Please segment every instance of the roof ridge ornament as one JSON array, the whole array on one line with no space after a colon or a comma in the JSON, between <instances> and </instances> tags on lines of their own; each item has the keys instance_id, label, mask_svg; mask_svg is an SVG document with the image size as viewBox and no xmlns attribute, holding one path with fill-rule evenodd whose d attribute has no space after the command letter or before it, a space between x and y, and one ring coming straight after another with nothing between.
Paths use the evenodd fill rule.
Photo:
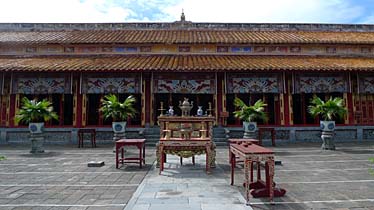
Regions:
<instances>
[{"instance_id":1,"label":"roof ridge ornament","mask_svg":"<svg viewBox=\"0 0 374 210\"><path fill-rule=\"evenodd\" d=\"M182 8L181 20L182 22L186 21L185 18L184 9Z\"/></svg>"},{"instance_id":2,"label":"roof ridge ornament","mask_svg":"<svg viewBox=\"0 0 374 210\"><path fill-rule=\"evenodd\" d=\"M193 28L193 23L190 21L186 21L186 18L183 7L182 9L182 14L181 12L180 20L178 21L174 21L176 22L171 23L170 28L175 29L188 29Z\"/></svg>"}]
</instances>

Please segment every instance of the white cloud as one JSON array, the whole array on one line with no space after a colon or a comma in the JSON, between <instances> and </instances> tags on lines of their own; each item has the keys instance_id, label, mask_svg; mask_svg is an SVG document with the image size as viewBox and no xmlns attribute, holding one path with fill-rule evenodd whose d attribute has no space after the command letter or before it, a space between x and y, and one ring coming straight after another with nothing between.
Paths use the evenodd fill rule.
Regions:
<instances>
[{"instance_id":1,"label":"white cloud","mask_svg":"<svg viewBox=\"0 0 374 210\"><path fill-rule=\"evenodd\" d=\"M123 22L132 11L118 6L105 6L105 0L92 0L81 2L78 0L8 0L0 0L0 22L60 22L58 23L67 22Z\"/></svg>"},{"instance_id":2,"label":"white cloud","mask_svg":"<svg viewBox=\"0 0 374 210\"><path fill-rule=\"evenodd\" d=\"M286 22L347 23L351 23L359 19L367 23L373 22L373 17L364 18L364 9L365 5L350 5L347 0L229 0L125 0L18 0L0 0L0 22L114 22L137 21L161 21L163 22L179 20L182 8L184 8L187 20L198 22ZM368 17L374 14L367 14Z\"/></svg>"}]
</instances>

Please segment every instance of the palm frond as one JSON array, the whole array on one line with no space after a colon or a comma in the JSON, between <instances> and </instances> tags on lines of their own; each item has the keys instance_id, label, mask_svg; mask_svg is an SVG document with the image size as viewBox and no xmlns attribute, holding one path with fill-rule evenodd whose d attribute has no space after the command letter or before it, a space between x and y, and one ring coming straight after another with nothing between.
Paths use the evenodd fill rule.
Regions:
<instances>
[{"instance_id":1,"label":"palm frond","mask_svg":"<svg viewBox=\"0 0 374 210\"><path fill-rule=\"evenodd\" d=\"M116 95L112 94L110 94L103 97L105 98L101 100L101 106L100 110L103 114L105 118L105 119L112 118L114 122L115 121L125 121L129 116L130 118L134 117L137 111L136 110L133 106L136 101L136 99L131 95L126 98L124 102L121 103Z\"/></svg>"},{"instance_id":2,"label":"palm frond","mask_svg":"<svg viewBox=\"0 0 374 210\"><path fill-rule=\"evenodd\" d=\"M331 96L325 103L323 100L316 96L314 96L311 101L309 106L308 107L308 112L314 117L320 116L325 120L332 120L336 118L340 119L344 117L347 112L347 109L345 108L343 99L338 97L332 98Z\"/></svg>"},{"instance_id":3,"label":"palm frond","mask_svg":"<svg viewBox=\"0 0 374 210\"><path fill-rule=\"evenodd\" d=\"M237 98L234 99L234 104L238 109L238 110L233 112L235 117L240 119L244 121L252 122L256 120L260 120L267 121L267 116L265 112L264 113L265 108L263 107L268 106L260 99L254 103L256 104L247 106L241 99Z\"/></svg>"},{"instance_id":4,"label":"palm frond","mask_svg":"<svg viewBox=\"0 0 374 210\"><path fill-rule=\"evenodd\" d=\"M20 109L18 111L15 117L15 121L18 123L19 122L23 122L27 123L34 122L43 122L47 121L51 119L55 119L58 120L58 116L56 112L53 111L53 107L51 102L46 99L41 100L43 101L38 101L35 99L31 100L24 96L21 100L22 105Z\"/></svg>"}]
</instances>

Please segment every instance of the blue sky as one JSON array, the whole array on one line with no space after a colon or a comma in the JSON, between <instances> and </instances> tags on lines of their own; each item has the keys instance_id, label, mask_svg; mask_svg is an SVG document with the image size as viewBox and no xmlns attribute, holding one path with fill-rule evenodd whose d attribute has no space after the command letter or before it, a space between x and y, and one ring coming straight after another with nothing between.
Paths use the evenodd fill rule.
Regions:
<instances>
[{"instance_id":1,"label":"blue sky","mask_svg":"<svg viewBox=\"0 0 374 210\"><path fill-rule=\"evenodd\" d=\"M274 23L351 23L374 24L374 0L0 0L0 22L53 22L51 23L71 22L75 23L80 22L170 22L179 20L182 9L184 9L187 20L195 22L207 22Z\"/></svg>"}]
</instances>

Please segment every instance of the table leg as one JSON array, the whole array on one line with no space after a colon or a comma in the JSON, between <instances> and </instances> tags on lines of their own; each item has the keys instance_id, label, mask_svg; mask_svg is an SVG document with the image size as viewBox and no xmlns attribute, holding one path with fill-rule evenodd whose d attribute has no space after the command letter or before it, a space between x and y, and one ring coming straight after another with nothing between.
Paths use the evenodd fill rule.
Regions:
<instances>
[{"instance_id":1,"label":"table leg","mask_svg":"<svg viewBox=\"0 0 374 210\"><path fill-rule=\"evenodd\" d=\"M232 154L230 150L230 144L229 147L229 164L232 164L231 160L232 161L231 159L232 157L231 158Z\"/></svg>"},{"instance_id":2,"label":"table leg","mask_svg":"<svg viewBox=\"0 0 374 210\"><path fill-rule=\"evenodd\" d=\"M163 158L164 163L167 162L167 155L165 154L163 154L164 158L163 156L164 160Z\"/></svg>"},{"instance_id":3,"label":"table leg","mask_svg":"<svg viewBox=\"0 0 374 210\"><path fill-rule=\"evenodd\" d=\"M231 155L228 155L232 158L230 159L231 167L231 185L234 185L234 174L235 168L236 162L235 164L236 160L235 154L233 154L230 150L229 154Z\"/></svg>"},{"instance_id":4,"label":"table leg","mask_svg":"<svg viewBox=\"0 0 374 210\"><path fill-rule=\"evenodd\" d=\"M143 163L142 158L143 156L142 151L143 153L142 146L140 145L138 145L139 153L139 158L140 168L142 168L142 161Z\"/></svg>"},{"instance_id":5,"label":"table leg","mask_svg":"<svg viewBox=\"0 0 374 210\"><path fill-rule=\"evenodd\" d=\"M211 145L209 142L206 146L206 171L209 175L210 173L210 169L211 161L210 157L211 153Z\"/></svg>"},{"instance_id":6,"label":"table leg","mask_svg":"<svg viewBox=\"0 0 374 210\"><path fill-rule=\"evenodd\" d=\"M253 181L253 173L254 167L254 163L252 162L250 166L250 180L251 184Z\"/></svg>"},{"instance_id":7,"label":"table leg","mask_svg":"<svg viewBox=\"0 0 374 210\"><path fill-rule=\"evenodd\" d=\"M117 143L115 147L116 153L116 167L118 170L118 161L119 163L118 156L118 146Z\"/></svg>"},{"instance_id":8,"label":"table leg","mask_svg":"<svg viewBox=\"0 0 374 210\"><path fill-rule=\"evenodd\" d=\"M143 149L142 147L143 151L143 163L145 166L145 143L143 143L142 145Z\"/></svg>"},{"instance_id":9,"label":"table leg","mask_svg":"<svg viewBox=\"0 0 374 210\"><path fill-rule=\"evenodd\" d=\"M160 175L163 170L164 166L165 156L163 149L161 145L159 145L159 152L161 160L160 159L159 174Z\"/></svg>"},{"instance_id":10,"label":"table leg","mask_svg":"<svg viewBox=\"0 0 374 210\"><path fill-rule=\"evenodd\" d=\"M274 174L274 159L273 157L269 157L266 163L267 165L268 171L268 175L267 179L268 179L267 185L269 192L269 198L270 202L273 202L274 192L274 186L273 182Z\"/></svg>"},{"instance_id":11,"label":"table leg","mask_svg":"<svg viewBox=\"0 0 374 210\"><path fill-rule=\"evenodd\" d=\"M194 166L195 164L195 156L193 154L192 158L192 162Z\"/></svg>"},{"instance_id":12,"label":"table leg","mask_svg":"<svg viewBox=\"0 0 374 210\"><path fill-rule=\"evenodd\" d=\"M80 148L81 147L82 138L80 133L78 134L78 148ZM83 146L82 146L83 147Z\"/></svg>"},{"instance_id":13,"label":"table leg","mask_svg":"<svg viewBox=\"0 0 374 210\"><path fill-rule=\"evenodd\" d=\"M122 146L121 149L121 160L123 166L124 163L124 146Z\"/></svg>"},{"instance_id":14,"label":"table leg","mask_svg":"<svg viewBox=\"0 0 374 210\"><path fill-rule=\"evenodd\" d=\"M249 173L250 167L252 163L252 159L250 158L246 158L244 161L245 180L246 195L246 199L247 205L249 204L250 192L250 180Z\"/></svg>"},{"instance_id":15,"label":"table leg","mask_svg":"<svg viewBox=\"0 0 374 210\"><path fill-rule=\"evenodd\" d=\"M95 149L96 147L96 133L94 133L93 136L94 144Z\"/></svg>"}]
</instances>

